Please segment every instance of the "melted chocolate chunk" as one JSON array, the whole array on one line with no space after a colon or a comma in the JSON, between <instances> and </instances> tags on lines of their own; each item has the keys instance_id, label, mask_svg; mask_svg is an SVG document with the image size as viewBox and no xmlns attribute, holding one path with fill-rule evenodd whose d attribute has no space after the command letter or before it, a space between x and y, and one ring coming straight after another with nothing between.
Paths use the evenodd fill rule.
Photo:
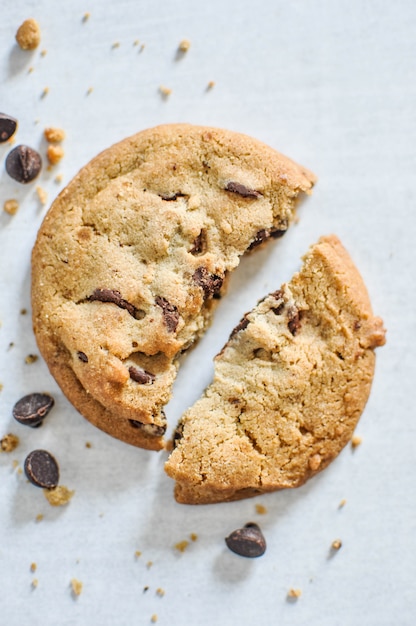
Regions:
<instances>
[{"instance_id":1,"label":"melted chocolate chunk","mask_svg":"<svg viewBox=\"0 0 416 626\"><path fill-rule=\"evenodd\" d=\"M266 549L266 542L261 530L257 524L253 523L248 523L243 528L233 531L225 540L228 548L238 555L250 558L254 558L263 555Z\"/></svg>"},{"instance_id":2,"label":"melted chocolate chunk","mask_svg":"<svg viewBox=\"0 0 416 626\"><path fill-rule=\"evenodd\" d=\"M27 146L23 145L19 145L9 153L6 159L6 170L10 177L19 182L25 184L30 182L36 178L39 174L42 166L42 160L38 152Z\"/></svg>"},{"instance_id":3,"label":"melted chocolate chunk","mask_svg":"<svg viewBox=\"0 0 416 626\"><path fill-rule=\"evenodd\" d=\"M182 193L178 192L179 193L167 194L159 194L160 197L165 201L176 201L177 198L182 197L186 197L186 195Z\"/></svg>"},{"instance_id":4,"label":"melted chocolate chunk","mask_svg":"<svg viewBox=\"0 0 416 626\"><path fill-rule=\"evenodd\" d=\"M248 248L248 250L251 250L256 247L260 245L265 241L270 238L271 235L269 231L265 229L262 229L257 232L255 237L253 241L251 243Z\"/></svg>"},{"instance_id":5,"label":"melted chocolate chunk","mask_svg":"<svg viewBox=\"0 0 416 626\"><path fill-rule=\"evenodd\" d=\"M33 450L26 458L24 464L24 471L29 481L36 486L46 489L53 489L58 485L59 479L59 467L54 457L50 453L45 450Z\"/></svg>"},{"instance_id":6,"label":"melted chocolate chunk","mask_svg":"<svg viewBox=\"0 0 416 626\"><path fill-rule=\"evenodd\" d=\"M88 357L84 352L80 351L78 351L77 355L79 359L80 360L85 363L88 363Z\"/></svg>"},{"instance_id":7,"label":"melted chocolate chunk","mask_svg":"<svg viewBox=\"0 0 416 626\"><path fill-rule=\"evenodd\" d=\"M177 446L179 442L183 437L183 434L184 426L182 422L179 422L174 432L172 442L173 448L174 450Z\"/></svg>"},{"instance_id":8,"label":"melted chocolate chunk","mask_svg":"<svg viewBox=\"0 0 416 626\"><path fill-rule=\"evenodd\" d=\"M225 190L230 192L235 193L245 198L254 198L256 199L263 196L261 193L253 189L249 188L242 184L237 182L230 181L225 185Z\"/></svg>"},{"instance_id":9,"label":"melted chocolate chunk","mask_svg":"<svg viewBox=\"0 0 416 626\"><path fill-rule=\"evenodd\" d=\"M131 379L140 384L152 384L155 379L155 375L151 373L144 370L141 370L133 366L129 366L129 374Z\"/></svg>"},{"instance_id":10,"label":"melted chocolate chunk","mask_svg":"<svg viewBox=\"0 0 416 626\"><path fill-rule=\"evenodd\" d=\"M301 312L297 308L292 306L288 311L288 326L289 330L294 337L297 334L301 327Z\"/></svg>"},{"instance_id":11,"label":"melted chocolate chunk","mask_svg":"<svg viewBox=\"0 0 416 626\"><path fill-rule=\"evenodd\" d=\"M178 310L176 306L171 304L168 300L162 297L158 296L155 298L155 302L162 310L163 316L165 324L169 332L175 332L179 321L179 314Z\"/></svg>"},{"instance_id":12,"label":"melted chocolate chunk","mask_svg":"<svg viewBox=\"0 0 416 626\"><path fill-rule=\"evenodd\" d=\"M21 398L13 407L13 416L20 424L29 426L33 428L39 427L54 405L54 398L48 394L42 393L31 393Z\"/></svg>"},{"instance_id":13,"label":"melted chocolate chunk","mask_svg":"<svg viewBox=\"0 0 416 626\"><path fill-rule=\"evenodd\" d=\"M223 283L223 279L220 275L210 274L205 267L199 267L194 273L192 277L196 284L202 288L204 293L204 299L214 296L220 292Z\"/></svg>"},{"instance_id":14,"label":"melted chocolate chunk","mask_svg":"<svg viewBox=\"0 0 416 626\"><path fill-rule=\"evenodd\" d=\"M240 331L246 329L249 323L249 321L245 314L242 319L240 321L232 331L229 337L229 340L233 337Z\"/></svg>"},{"instance_id":15,"label":"melted chocolate chunk","mask_svg":"<svg viewBox=\"0 0 416 626\"><path fill-rule=\"evenodd\" d=\"M200 233L195 239L193 245L193 246L190 251L191 254L195 256L204 254L206 250L207 245L206 238L206 232L203 228Z\"/></svg>"},{"instance_id":16,"label":"melted chocolate chunk","mask_svg":"<svg viewBox=\"0 0 416 626\"><path fill-rule=\"evenodd\" d=\"M152 436L159 437L164 435L166 431L166 426L161 426L154 424L146 424L136 420L129 419L130 425L134 428L140 429L148 435Z\"/></svg>"},{"instance_id":17,"label":"melted chocolate chunk","mask_svg":"<svg viewBox=\"0 0 416 626\"><path fill-rule=\"evenodd\" d=\"M5 142L13 136L16 131L17 127L17 120L10 116L0 112L0 143Z\"/></svg>"},{"instance_id":18,"label":"melted chocolate chunk","mask_svg":"<svg viewBox=\"0 0 416 626\"><path fill-rule=\"evenodd\" d=\"M289 224L287 219L282 219L278 227L276 227L270 230L270 237L276 239L281 237L287 232Z\"/></svg>"},{"instance_id":19,"label":"melted chocolate chunk","mask_svg":"<svg viewBox=\"0 0 416 626\"><path fill-rule=\"evenodd\" d=\"M112 303L121 308L126 310L130 315L136 319L141 320L146 316L145 311L138 309L132 304L126 300L122 298L121 293L116 290L109 289L103 288L105 289L95 289L93 293L85 299L88 301L98 301L106 303Z\"/></svg>"}]
</instances>

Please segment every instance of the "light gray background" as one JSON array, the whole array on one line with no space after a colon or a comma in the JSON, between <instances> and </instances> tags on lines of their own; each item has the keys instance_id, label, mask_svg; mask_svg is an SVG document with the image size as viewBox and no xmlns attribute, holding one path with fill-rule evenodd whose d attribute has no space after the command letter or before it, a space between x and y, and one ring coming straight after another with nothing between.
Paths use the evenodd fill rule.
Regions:
<instances>
[{"instance_id":1,"label":"light gray background","mask_svg":"<svg viewBox=\"0 0 416 626\"><path fill-rule=\"evenodd\" d=\"M4 172L4 160L10 146L1 145L0 201L17 196L21 206L16 216L0 215L0 432L16 432L22 443L12 455L0 454L0 579L2 624L136 626L148 624L153 613L161 625L262 624L340 626L411 626L416 621L415 412L415 218L416 4L410 0L339 1L157 0L80 1L4 0L0 25L0 110L19 118L17 141L45 151L42 129L53 124L66 129L65 158L52 174L44 170L38 182L24 187L10 181ZM134 449L106 436L84 421L62 396L42 360L27 366L25 355L37 352L29 315L19 315L21 307L29 308L30 250L47 207L41 207L34 190L38 183L48 192L48 203L88 159L117 140L154 124L180 121L220 126L255 136L314 170L320 178L313 195L301 204L299 223L277 244L244 260L232 279L228 297L222 301L211 330L182 366L168 414L172 425L211 379L213 357L243 313L268 291L275 289L299 267L301 254L322 234L336 232L341 238L364 275L376 313L384 317L389 343L379 351L372 395L356 431L364 440L357 450L345 449L329 469L302 488L236 503L201 507L182 507L172 500L172 482L163 473L164 455ZM61 482L77 491L70 505L54 510L37 490L12 468L13 458L22 464L27 453L38 446L49 449L60 460ZM56 406L41 430L25 429L11 419L11 407L20 396L35 390L48 390L56 397ZM245 560L228 552L222 538L247 521L260 522L269 546L261 560ZM18 50L13 34L25 17L37 17L42 29L42 45L32 53ZM199 537L182 555L172 547L193 532ZM68 583L73 576L85 583L79 599L72 598ZM192 47L182 60L175 57L179 41L186 36ZM285 597L290 587L300 588L303 596L294 604ZM342 538L343 548L331 559L328 549L335 538ZM173 89L169 99L163 100L157 90L161 84ZM268 508L264 517L255 512L256 502ZM57 172L64 174L62 186L53 181ZM217 84L210 92L205 89L211 79ZM30 572L30 562L38 563L36 574ZM37 589L30 588L33 577L40 581ZM92 15L85 24L81 19L87 10ZM155 595L158 587L165 589L165 597Z\"/></svg>"}]
</instances>

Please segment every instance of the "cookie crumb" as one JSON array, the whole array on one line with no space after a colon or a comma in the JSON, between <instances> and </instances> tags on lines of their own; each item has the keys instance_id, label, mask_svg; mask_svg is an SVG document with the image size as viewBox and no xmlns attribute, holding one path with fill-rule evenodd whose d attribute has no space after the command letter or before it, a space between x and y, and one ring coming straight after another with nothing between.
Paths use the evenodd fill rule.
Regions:
<instances>
[{"instance_id":1,"label":"cookie crumb","mask_svg":"<svg viewBox=\"0 0 416 626\"><path fill-rule=\"evenodd\" d=\"M30 18L25 20L18 29L15 37L17 42L19 46L22 50L32 50L36 48L40 43L41 35L40 28L38 22L34 18Z\"/></svg>"},{"instance_id":2,"label":"cookie crumb","mask_svg":"<svg viewBox=\"0 0 416 626\"><path fill-rule=\"evenodd\" d=\"M175 544L175 549L182 553L185 552L185 551L189 545L189 543L186 539Z\"/></svg>"},{"instance_id":3,"label":"cookie crumb","mask_svg":"<svg viewBox=\"0 0 416 626\"><path fill-rule=\"evenodd\" d=\"M37 564L34 562L32 562L30 566L30 570L31 572L35 572L37 568Z\"/></svg>"},{"instance_id":4,"label":"cookie crumb","mask_svg":"<svg viewBox=\"0 0 416 626\"><path fill-rule=\"evenodd\" d=\"M47 50L45 49L43 49L40 54L41 57L45 57L47 54Z\"/></svg>"},{"instance_id":5,"label":"cookie crumb","mask_svg":"<svg viewBox=\"0 0 416 626\"><path fill-rule=\"evenodd\" d=\"M191 533L190 536L191 541L195 542L198 538L198 535L195 533Z\"/></svg>"},{"instance_id":6,"label":"cookie crumb","mask_svg":"<svg viewBox=\"0 0 416 626\"><path fill-rule=\"evenodd\" d=\"M57 145L49 145L47 149L47 158L49 162L51 165L55 165L60 162L64 155L64 151L62 147Z\"/></svg>"},{"instance_id":7,"label":"cookie crumb","mask_svg":"<svg viewBox=\"0 0 416 626\"><path fill-rule=\"evenodd\" d=\"M149 586L146 585L143 589L143 593L147 592L149 590Z\"/></svg>"},{"instance_id":8,"label":"cookie crumb","mask_svg":"<svg viewBox=\"0 0 416 626\"><path fill-rule=\"evenodd\" d=\"M150 560L146 563L146 566L149 570L153 565L153 561Z\"/></svg>"},{"instance_id":9,"label":"cookie crumb","mask_svg":"<svg viewBox=\"0 0 416 626\"><path fill-rule=\"evenodd\" d=\"M45 87L42 92L40 98L42 99L46 97L48 95L49 91L49 87Z\"/></svg>"},{"instance_id":10,"label":"cookie crumb","mask_svg":"<svg viewBox=\"0 0 416 626\"><path fill-rule=\"evenodd\" d=\"M61 174L57 174L54 179L55 183L59 184L62 183L63 179L63 175L60 173Z\"/></svg>"},{"instance_id":11,"label":"cookie crumb","mask_svg":"<svg viewBox=\"0 0 416 626\"><path fill-rule=\"evenodd\" d=\"M22 308L20 311L21 316L22 315L26 315L27 314L27 310L26 308Z\"/></svg>"},{"instance_id":12,"label":"cookie crumb","mask_svg":"<svg viewBox=\"0 0 416 626\"><path fill-rule=\"evenodd\" d=\"M47 127L44 131L44 136L47 141L51 143L57 143L61 142L65 139L66 135L64 130L60 128L51 127Z\"/></svg>"},{"instance_id":13,"label":"cookie crumb","mask_svg":"<svg viewBox=\"0 0 416 626\"><path fill-rule=\"evenodd\" d=\"M264 505L260 504L257 504L255 505L256 513L260 515L264 515L267 513L267 509Z\"/></svg>"},{"instance_id":14,"label":"cookie crumb","mask_svg":"<svg viewBox=\"0 0 416 626\"><path fill-rule=\"evenodd\" d=\"M151 617L151 620L149 620L153 623L156 623L158 621L158 617L157 614L153 614Z\"/></svg>"},{"instance_id":15,"label":"cookie crumb","mask_svg":"<svg viewBox=\"0 0 416 626\"><path fill-rule=\"evenodd\" d=\"M120 47L120 42L117 41L112 44L112 49L115 49Z\"/></svg>"},{"instance_id":16,"label":"cookie crumb","mask_svg":"<svg viewBox=\"0 0 416 626\"><path fill-rule=\"evenodd\" d=\"M287 594L288 599L292 600L296 600L301 596L302 592L300 589L290 588Z\"/></svg>"},{"instance_id":17,"label":"cookie crumb","mask_svg":"<svg viewBox=\"0 0 416 626\"><path fill-rule=\"evenodd\" d=\"M93 91L93 87L89 87L86 92L86 95L89 96Z\"/></svg>"},{"instance_id":18,"label":"cookie crumb","mask_svg":"<svg viewBox=\"0 0 416 626\"><path fill-rule=\"evenodd\" d=\"M4 211L10 215L15 215L19 207L19 202L15 199L9 199L4 202L4 203L3 207Z\"/></svg>"},{"instance_id":19,"label":"cookie crumb","mask_svg":"<svg viewBox=\"0 0 416 626\"><path fill-rule=\"evenodd\" d=\"M38 359L39 358L37 355L33 354L30 354L25 357L25 362L26 364L30 364L35 363Z\"/></svg>"},{"instance_id":20,"label":"cookie crumb","mask_svg":"<svg viewBox=\"0 0 416 626\"><path fill-rule=\"evenodd\" d=\"M159 91L163 99L167 99L171 95L172 91L171 89L163 85L159 87Z\"/></svg>"},{"instance_id":21,"label":"cookie crumb","mask_svg":"<svg viewBox=\"0 0 416 626\"><path fill-rule=\"evenodd\" d=\"M38 196L38 198L41 204L44 205L47 203L47 193L42 187L38 186L36 188L36 192Z\"/></svg>"},{"instance_id":22,"label":"cookie crumb","mask_svg":"<svg viewBox=\"0 0 416 626\"><path fill-rule=\"evenodd\" d=\"M347 501L345 498L341 500L338 506L338 508L342 508L346 505Z\"/></svg>"},{"instance_id":23,"label":"cookie crumb","mask_svg":"<svg viewBox=\"0 0 416 626\"><path fill-rule=\"evenodd\" d=\"M35 520L37 523L43 520L44 519L44 515L40 513L38 515L37 513Z\"/></svg>"},{"instance_id":24,"label":"cookie crumb","mask_svg":"<svg viewBox=\"0 0 416 626\"><path fill-rule=\"evenodd\" d=\"M135 41L134 39L133 46L135 47L139 45L140 42L137 38Z\"/></svg>"},{"instance_id":25,"label":"cookie crumb","mask_svg":"<svg viewBox=\"0 0 416 626\"><path fill-rule=\"evenodd\" d=\"M71 590L73 595L79 597L82 592L83 587L83 583L74 577L70 582Z\"/></svg>"},{"instance_id":26,"label":"cookie crumb","mask_svg":"<svg viewBox=\"0 0 416 626\"><path fill-rule=\"evenodd\" d=\"M9 453L13 451L18 447L19 443L19 437L11 433L10 433L6 435L0 440L0 450L4 452Z\"/></svg>"},{"instance_id":27,"label":"cookie crumb","mask_svg":"<svg viewBox=\"0 0 416 626\"><path fill-rule=\"evenodd\" d=\"M337 539L332 542L331 547L332 550L337 551L342 547L342 541L339 539Z\"/></svg>"},{"instance_id":28,"label":"cookie crumb","mask_svg":"<svg viewBox=\"0 0 416 626\"><path fill-rule=\"evenodd\" d=\"M156 591L156 595L160 596L158 597L162 597L166 594L165 593L164 589L160 588L159 587Z\"/></svg>"},{"instance_id":29,"label":"cookie crumb","mask_svg":"<svg viewBox=\"0 0 416 626\"><path fill-rule=\"evenodd\" d=\"M184 54L189 50L191 43L188 39L184 39L179 43L178 50L178 51Z\"/></svg>"},{"instance_id":30,"label":"cookie crumb","mask_svg":"<svg viewBox=\"0 0 416 626\"><path fill-rule=\"evenodd\" d=\"M321 456L318 454L314 454L309 460L309 466L312 471L317 471L321 463Z\"/></svg>"},{"instance_id":31,"label":"cookie crumb","mask_svg":"<svg viewBox=\"0 0 416 626\"><path fill-rule=\"evenodd\" d=\"M89 12L86 12L83 16L82 18L82 22L85 23L88 21L91 15Z\"/></svg>"},{"instance_id":32,"label":"cookie crumb","mask_svg":"<svg viewBox=\"0 0 416 626\"><path fill-rule=\"evenodd\" d=\"M134 556L136 557L134 558L139 558L142 554L142 552L138 550L136 550Z\"/></svg>"},{"instance_id":33,"label":"cookie crumb","mask_svg":"<svg viewBox=\"0 0 416 626\"><path fill-rule=\"evenodd\" d=\"M91 449L92 447L92 445L88 440L85 444L85 446L86 448Z\"/></svg>"},{"instance_id":34,"label":"cookie crumb","mask_svg":"<svg viewBox=\"0 0 416 626\"><path fill-rule=\"evenodd\" d=\"M362 439L360 436L354 435L351 440L351 446L353 450L357 448L362 443Z\"/></svg>"},{"instance_id":35,"label":"cookie crumb","mask_svg":"<svg viewBox=\"0 0 416 626\"><path fill-rule=\"evenodd\" d=\"M36 578L34 578L31 583L32 588L34 589L38 587L38 579Z\"/></svg>"},{"instance_id":36,"label":"cookie crumb","mask_svg":"<svg viewBox=\"0 0 416 626\"><path fill-rule=\"evenodd\" d=\"M210 80L207 85L206 89L208 90L206 91L209 91L213 89L216 83L214 82L216 81Z\"/></svg>"},{"instance_id":37,"label":"cookie crumb","mask_svg":"<svg viewBox=\"0 0 416 626\"><path fill-rule=\"evenodd\" d=\"M34 69L33 65L32 67L31 65L28 69L27 73L29 74L33 73Z\"/></svg>"},{"instance_id":38,"label":"cookie crumb","mask_svg":"<svg viewBox=\"0 0 416 626\"><path fill-rule=\"evenodd\" d=\"M61 506L65 505L70 501L73 496L75 492L74 490L69 490L66 486L58 486L53 489L44 489L43 492L50 505L55 506Z\"/></svg>"}]
</instances>

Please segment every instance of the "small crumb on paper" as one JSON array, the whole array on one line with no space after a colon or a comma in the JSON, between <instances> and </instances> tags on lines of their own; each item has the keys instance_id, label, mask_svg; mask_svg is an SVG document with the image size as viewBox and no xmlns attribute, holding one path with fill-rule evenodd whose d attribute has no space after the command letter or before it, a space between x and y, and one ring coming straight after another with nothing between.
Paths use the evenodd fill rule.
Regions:
<instances>
[{"instance_id":1,"label":"small crumb on paper","mask_svg":"<svg viewBox=\"0 0 416 626\"><path fill-rule=\"evenodd\" d=\"M351 445L352 449L356 449L362 443L362 439L360 436L356 435L354 435L351 440Z\"/></svg>"},{"instance_id":2,"label":"small crumb on paper","mask_svg":"<svg viewBox=\"0 0 416 626\"><path fill-rule=\"evenodd\" d=\"M11 433L10 433L6 435L0 440L0 450L4 452L9 453L15 450L19 444L19 437Z\"/></svg>"},{"instance_id":3,"label":"small crumb on paper","mask_svg":"<svg viewBox=\"0 0 416 626\"><path fill-rule=\"evenodd\" d=\"M182 553L185 552L185 551L189 545L189 543L187 540L183 540L175 544L175 549Z\"/></svg>"},{"instance_id":4,"label":"small crumb on paper","mask_svg":"<svg viewBox=\"0 0 416 626\"><path fill-rule=\"evenodd\" d=\"M288 599L292 600L296 600L295 601L301 596L302 592L300 589L296 588L290 588L287 594Z\"/></svg>"},{"instance_id":5,"label":"small crumb on paper","mask_svg":"<svg viewBox=\"0 0 416 626\"><path fill-rule=\"evenodd\" d=\"M255 507L257 514L261 515L265 515L267 513L267 509L264 505L260 504L256 504Z\"/></svg>"},{"instance_id":6,"label":"small crumb on paper","mask_svg":"<svg viewBox=\"0 0 416 626\"><path fill-rule=\"evenodd\" d=\"M10 215L15 215L19 207L19 202L15 199L9 199L4 202L4 203L3 207L4 211Z\"/></svg>"},{"instance_id":7,"label":"small crumb on paper","mask_svg":"<svg viewBox=\"0 0 416 626\"><path fill-rule=\"evenodd\" d=\"M182 53L186 53L189 49L191 45L191 43L188 39L184 39L179 43L178 50Z\"/></svg>"},{"instance_id":8,"label":"small crumb on paper","mask_svg":"<svg viewBox=\"0 0 416 626\"><path fill-rule=\"evenodd\" d=\"M74 596L80 596L82 592L83 587L83 583L74 577L70 582L71 590Z\"/></svg>"},{"instance_id":9,"label":"small crumb on paper","mask_svg":"<svg viewBox=\"0 0 416 626\"><path fill-rule=\"evenodd\" d=\"M29 18L24 21L18 29L16 33L16 40L19 46L23 50L32 50L36 48L39 44L41 39L41 34L39 25L37 21L33 18Z\"/></svg>"},{"instance_id":10,"label":"small crumb on paper","mask_svg":"<svg viewBox=\"0 0 416 626\"><path fill-rule=\"evenodd\" d=\"M44 489L43 492L46 498L51 506L61 506L65 505L70 501L76 491L70 490L65 486L57 486L57 487L53 489Z\"/></svg>"}]
</instances>

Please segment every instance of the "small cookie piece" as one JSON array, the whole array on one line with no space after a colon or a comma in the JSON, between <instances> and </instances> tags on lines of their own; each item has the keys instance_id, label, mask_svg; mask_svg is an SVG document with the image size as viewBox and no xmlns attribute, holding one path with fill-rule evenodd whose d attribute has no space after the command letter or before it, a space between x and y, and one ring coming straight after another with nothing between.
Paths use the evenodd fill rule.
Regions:
<instances>
[{"instance_id":1,"label":"small cookie piece","mask_svg":"<svg viewBox=\"0 0 416 626\"><path fill-rule=\"evenodd\" d=\"M225 288L227 276L258 237L259 231L267 231L270 239L281 235L293 219L296 197L302 192L309 192L315 179L312 174L258 141L240 134L213 128L174 124L146 130L106 150L83 169L53 203L39 231L32 258L32 299L34 328L39 347L52 373L68 398L86 418L103 430L129 443L151 449L162 449L166 423L163 407L169 399L180 356L201 336L210 322L215 305Z\"/></svg>"},{"instance_id":2,"label":"small cookie piece","mask_svg":"<svg viewBox=\"0 0 416 626\"><path fill-rule=\"evenodd\" d=\"M385 344L385 333L381 319L373 316L368 295L361 277L341 242L333 235L320 239L305 256L302 268L289 283L268 296L247 314L231 334L230 339L216 359L214 378L202 397L184 415L176 432L173 450L165 466L168 475L176 480L175 496L178 502L195 504L234 500L284 488L297 487L328 465L349 441L369 395L375 364L374 348Z\"/></svg>"},{"instance_id":3,"label":"small cookie piece","mask_svg":"<svg viewBox=\"0 0 416 626\"><path fill-rule=\"evenodd\" d=\"M16 40L19 46L23 50L32 50L36 48L40 43L41 35L40 28L38 22L33 18L29 18L23 22L16 32Z\"/></svg>"}]
</instances>

